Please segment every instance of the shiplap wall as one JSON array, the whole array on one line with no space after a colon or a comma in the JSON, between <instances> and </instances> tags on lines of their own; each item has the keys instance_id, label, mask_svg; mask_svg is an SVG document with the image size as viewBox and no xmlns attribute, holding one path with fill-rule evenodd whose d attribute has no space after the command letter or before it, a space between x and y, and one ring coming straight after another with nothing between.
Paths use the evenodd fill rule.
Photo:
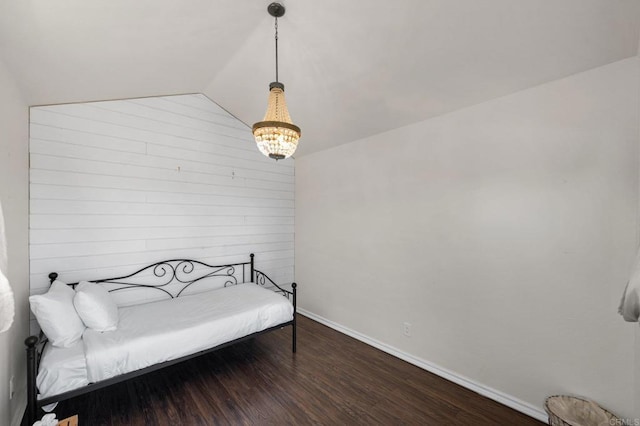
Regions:
<instances>
[{"instance_id":1,"label":"shiplap wall","mask_svg":"<svg viewBox=\"0 0 640 426\"><path fill-rule=\"evenodd\" d=\"M249 253L256 253L256 266L283 284L293 281L294 247L294 160L274 161L259 153L253 141L250 129L201 94L175 96L40 107L31 108L30 133L30 272L31 294L44 293L49 285L47 274L56 270L65 281L111 277L131 272L150 263L172 258L190 258L218 264L248 260Z\"/></svg>"}]
</instances>

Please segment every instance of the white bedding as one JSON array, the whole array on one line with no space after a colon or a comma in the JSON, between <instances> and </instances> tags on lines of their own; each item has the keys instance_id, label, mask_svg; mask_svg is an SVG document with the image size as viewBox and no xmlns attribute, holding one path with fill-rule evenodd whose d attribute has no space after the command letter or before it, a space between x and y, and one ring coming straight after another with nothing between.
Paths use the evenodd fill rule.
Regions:
<instances>
[{"instance_id":1,"label":"white bedding","mask_svg":"<svg viewBox=\"0 0 640 426\"><path fill-rule=\"evenodd\" d=\"M70 347L66 348L56 347L48 343L45 347L42 356L36 382L38 388L40 393L38 398L43 398L58 394L84 386L88 384L87 374L83 342L80 340Z\"/></svg>"},{"instance_id":2,"label":"white bedding","mask_svg":"<svg viewBox=\"0 0 640 426\"><path fill-rule=\"evenodd\" d=\"M120 308L118 330L102 333L87 329L79 346L85 350L72 347L76 352L61 353L56 348L47 356L43 356L38 375L38 382L41 398L77 388L85 384L99 381L204 350L271 327L293 319L293 306L285 297L251 283L247 283L202 293L167 300ZM86 365L86 377L83 381L79 376L82 369L82 364ZM69 364L59 360L69 355Z\"/></svg>"}]
</instances>

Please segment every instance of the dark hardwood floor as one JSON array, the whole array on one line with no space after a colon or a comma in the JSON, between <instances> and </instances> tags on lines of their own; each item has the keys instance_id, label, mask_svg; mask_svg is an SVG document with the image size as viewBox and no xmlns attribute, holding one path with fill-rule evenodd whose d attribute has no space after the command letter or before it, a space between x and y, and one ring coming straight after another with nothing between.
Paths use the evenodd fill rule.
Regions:
<instances>
[{"instance_id":1,"label":"dark hardwood floor","mask_svg":"<svg viewBox=\"0 0 640 426\"><path fill-rule=\"evenodd\" d=\"M60 403L55 411L59 420L78 413L80 426L117 425L249 425L319 424L328 425L373 424L392 425L538 425L542 423L304 317L298 316L298 353L291 354L290 328L279 330L190 361Z\"/></svg>"}]
</instances>

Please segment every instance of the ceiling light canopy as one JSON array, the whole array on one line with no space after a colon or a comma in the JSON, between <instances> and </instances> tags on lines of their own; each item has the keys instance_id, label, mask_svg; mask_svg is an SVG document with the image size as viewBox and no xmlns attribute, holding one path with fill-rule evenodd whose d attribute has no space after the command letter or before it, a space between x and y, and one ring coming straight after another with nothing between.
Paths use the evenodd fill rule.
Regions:
<instances>
[{"instance_id":1,"label":"ceiling light canopy","mask_svg":"<svg viewBox=\"0 0 640 426\"><path fill-rule=\"evenodd\" d=\"M300 128L293 124L286 105L284 91L284 85L278 81L278 18L283 16L285 12L284 6L279 3L271 3L268 7L269 14L275 18L275 49L276 81L269 84L269 94L267 111L262 121L258 122L253 125L253 132L258 148L264 155L277 160L288 158L295 152L301 133Z\"/></svg>"}]
</instances>

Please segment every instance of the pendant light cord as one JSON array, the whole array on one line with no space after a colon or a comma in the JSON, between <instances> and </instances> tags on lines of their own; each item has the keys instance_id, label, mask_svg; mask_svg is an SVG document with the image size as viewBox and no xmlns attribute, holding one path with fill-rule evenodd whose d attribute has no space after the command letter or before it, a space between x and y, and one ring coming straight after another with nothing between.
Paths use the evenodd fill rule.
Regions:
<instances>
[{"instance_id":1,"label":"pendant light cord","mask_svg":"<svg viewBox=\"0 0 640 426\"><path fill-rule=\"evenodd\" d=\"M278 19L279 18L275 17L275 54L276 78L276 82L279 82L278 77Z\"/></svg>"}]
</instances>

